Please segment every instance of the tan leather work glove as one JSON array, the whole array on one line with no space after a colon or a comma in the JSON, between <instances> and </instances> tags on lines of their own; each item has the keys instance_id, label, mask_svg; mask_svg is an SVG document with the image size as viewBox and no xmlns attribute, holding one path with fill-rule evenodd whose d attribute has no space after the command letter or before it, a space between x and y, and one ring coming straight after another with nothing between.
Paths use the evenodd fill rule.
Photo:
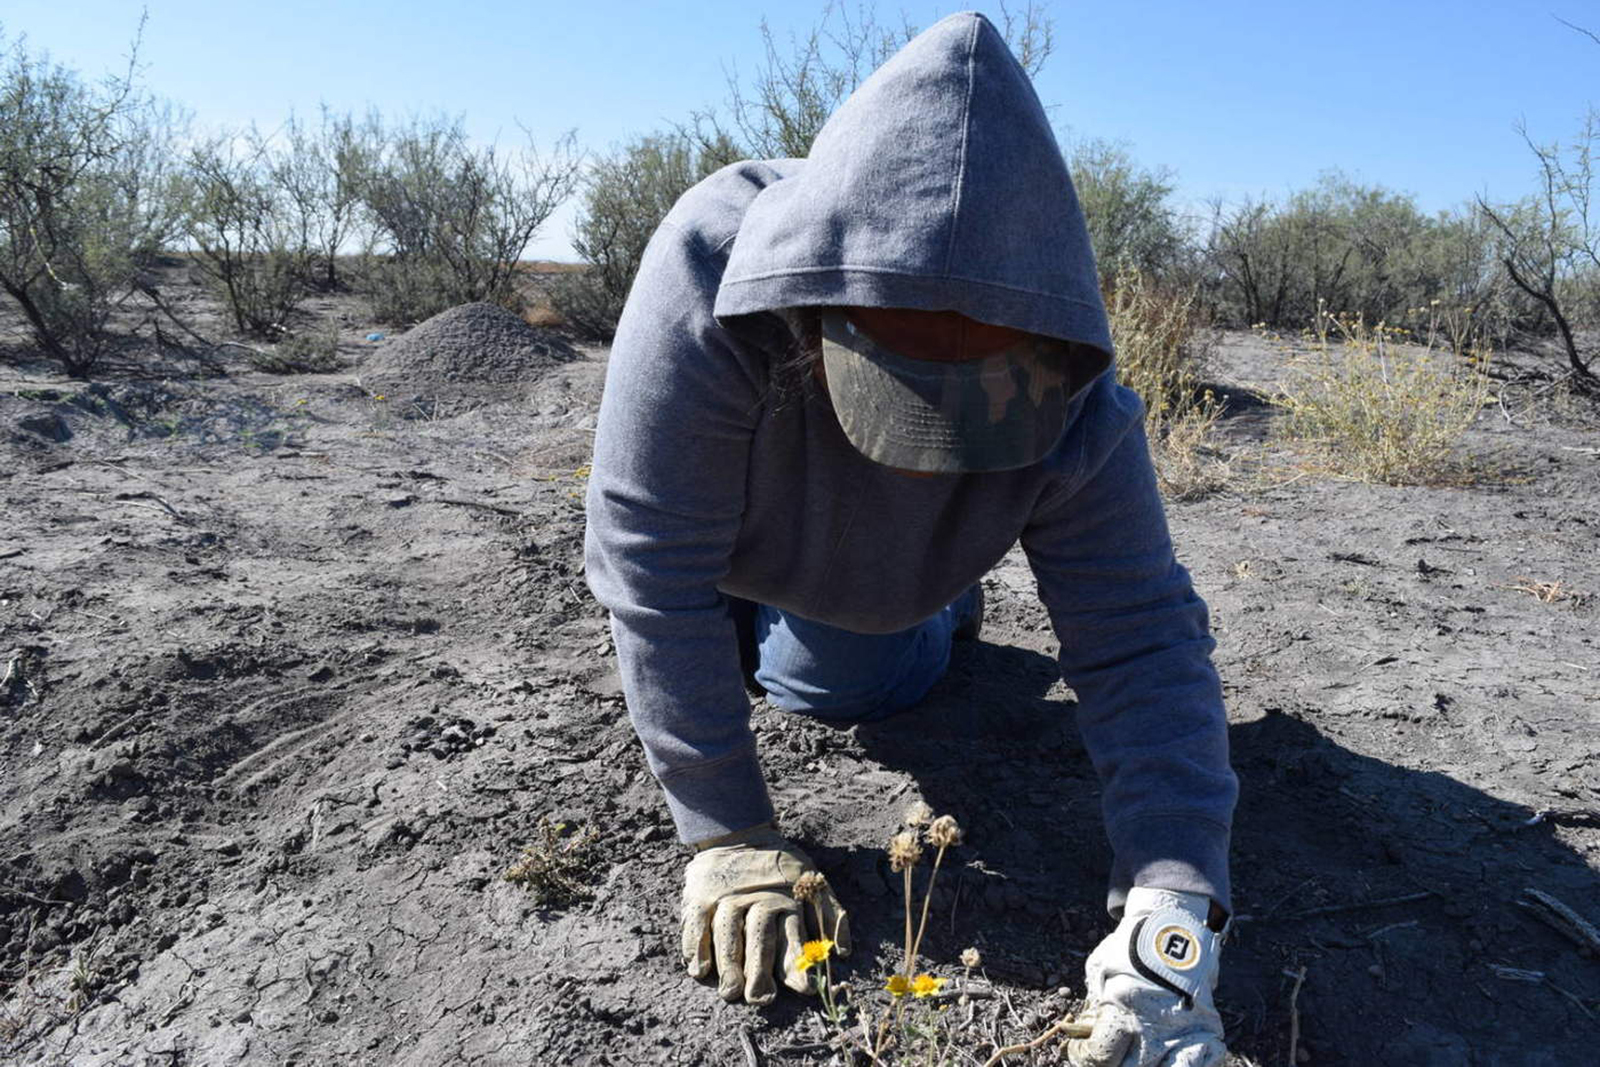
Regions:
<instances>
[{"instance_id":1,"label":"tan leather work glove","mask_svg":"<svg viewBox=\"0 0 1600 1067\"><path fill-rule=\"evenodd\" d=\"M809 978L797 965L805 940L830 939L839 955L849 955L850 939L847 914L824 881L813 903L800 904L791 889L802 874L816 871L813 861L766 824L696 844L697 854L688 864L682 898L682 957L690 976L705 981L716 970L719 994L726 1000L766 1005L776 997L775 974L795 993L811 992Z\"/></svg>"}]
</instances>

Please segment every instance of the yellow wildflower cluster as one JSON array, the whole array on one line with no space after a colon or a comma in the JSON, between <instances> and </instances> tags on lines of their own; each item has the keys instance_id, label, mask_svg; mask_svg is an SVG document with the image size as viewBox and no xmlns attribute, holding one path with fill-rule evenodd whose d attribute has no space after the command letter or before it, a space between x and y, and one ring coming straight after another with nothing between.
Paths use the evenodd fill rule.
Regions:
<instances>
[{"instance_id":1,"label":"yellow wildflower cluster","mask_svg":"<svg viewBox=\"0 0 1600 1067\"><path fill-rule=\"evenodd\" d=\"M928 997L936 993L947 983L948 979L925 973L920 973L911 978L901 974L895 974L888 979L884 988L895 997L902 997L908 992L918 998Z\"/></svg>"},{"instance_id":2,"label":"yellow wildflower cluster","mask_svg":"<svg viewBox=\"0 0 1600 1067\"><path fill-rule=\"evenodd\" d=\"M796 965L800 971L804 972L828 959L834 946L834 941L827 939L820 939L805 942L802 948L800 958L796 961Z\"/></svg>"}]
</instances>

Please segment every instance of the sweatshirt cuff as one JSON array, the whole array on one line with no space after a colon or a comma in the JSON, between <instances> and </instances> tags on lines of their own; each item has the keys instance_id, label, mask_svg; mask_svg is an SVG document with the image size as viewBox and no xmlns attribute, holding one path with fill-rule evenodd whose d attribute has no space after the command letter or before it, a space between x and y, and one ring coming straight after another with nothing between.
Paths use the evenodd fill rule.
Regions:
<instances>
[{"instance_id":1,"label":"sweatshirt cuff","mask_svg":"<svg viewBox=\"0 0 1600 1067\"><path fill-rule=\"evenodd\" d=\"M660 781L681 842L688 844L745 829L774 818L774 811L756 753L749 751L712 763L676 771Z\"/></svg>"},{"instance_id":2,"label":"sweatshirt cuff","mask_svg":"<svg viewBox=\"0 0 1600 1067\"><path fill-rule=\"evenodd\" d=\"M1108 830L1114 853L1107 907L1112 916L1120 916L1129 890L1135 886L1207 894L1231 915L1232 910L1228 860L1230 827L1207 818L1178 814L1148 814L1123 821Z\"/></svg>"}]
</instances>

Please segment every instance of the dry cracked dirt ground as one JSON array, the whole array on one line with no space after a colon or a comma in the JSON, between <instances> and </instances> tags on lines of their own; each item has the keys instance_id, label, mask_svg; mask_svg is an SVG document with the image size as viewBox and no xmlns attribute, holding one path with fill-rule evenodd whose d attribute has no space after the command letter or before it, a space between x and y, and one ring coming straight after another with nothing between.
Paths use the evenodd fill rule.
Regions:
<instances>
[{"instance_id":1,"label":"dry cracked dirt ground","mask_svg":"<svg viewBox=\"0 0 1600 1067\"><path fill-rule=\"evenodd\" d=\"M815 1003L786 995L765 1011L721 1003L677 964L676 895L684 857L627 721L605 615L584 586L582 483L607 353L546 334L548 360L469 403L418 405L360 384L397 338L370 343L357 305L341 298L315 309L341 323L344 371L282 378L234 364L68 382L25 360L0 376L0 1057L28 1064L747 1064L746 1032L766 1064L826 1062ZM1217 996L1233 1050L1260 1064L1284 1064L1295 1026L1300 1064L1563 1065L1594 1062L1600 1039L1600 960L1541 916L1533 890L1600 923L1600 657L1596 657L1600 476L1594 417L1557 417L1531 391L1529 404L1485 411L1468 441L1498 472L1466 488L1391 488L1310 476L1256 480L1168 510L1179 552L1211 606L1242 794L1234 842L1237 919ZM967 828L941 876L925 950L936 973L958 976L961 949L978 946L994 996L945 1016L973 1057L1039 1031L1082 992L1082 958L1110 926L1100 904L1109 858L1097 817L1097 791L1025 562L1014 552L989 575L986 631L921 707L885 724L842 732L755 704L754 722L784 828L816 857L852 911L858 949L843 971L860 989L877 988L896 955L901 911L881 847L908 803L920 797ZM502 876L545 818L599 833L583 901L546 908ZM1228 438L1242 453L1261 436L1272 354L1251 336L1225 340L1215 376L1232 401Z\"/></svg>"}]
</instances>

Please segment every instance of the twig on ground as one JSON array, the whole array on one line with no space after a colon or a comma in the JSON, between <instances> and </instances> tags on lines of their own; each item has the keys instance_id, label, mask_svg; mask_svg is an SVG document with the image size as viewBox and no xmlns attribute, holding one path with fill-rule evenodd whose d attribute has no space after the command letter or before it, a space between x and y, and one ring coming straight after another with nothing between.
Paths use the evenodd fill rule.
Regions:
<instances>
[{"instance_id":1,"label":"twig on ground","mask_svg":"<svg viewBox=\"0 0 1600 1067\"><path fill-rule=\"evenodd\" d=\"M1317 878L1314 876L1305 880L1296 886L1287 894L1275 903L1268 907L1261 915L1262 920L1268 919L1282 906L1305 889L1317 883Z\"/></svg>"},{"instance_id":2,"label":"twig on ground","mask_svg":"<svg viewBox=\"0 0 1600 1067\"><path fill-rule=\"evenodd\" d=\"M1549 894L1533 888L1525 888L1524 893L1525 898L1517 901L1518 905L1529 911L1532 915L1575 943L1594 952L1600 952L1600 931L1571 908Z\"/></svg>"},{"instance_id":3,"label":"twig on ground","mask_svg":"<svg viewBox=\"0 0 1600 1067\"><path fill-rule=\"evenodd\" d=\"M134 506L151 507L137 502L143 499L149 499L154 501L175 520L185 525L192 525L191 520L178 511L162 497L152 492L140 491L128 493L118 493L113 496L112 500L133 504Z\"/></svg>"},{"instance_id":4,"label":"twig on ground","mask_svg":"<svg viewBox=\"0 0 1600 1067\"><path fill-rule=\"evenodd\" d=\"M451 498L440 498L436 502L449 505L471 507L495 512L508 517L517 518L523 517L524 513L510 508L470 500Z\"/></svg>"},{"instance_id":5,"label":"twig on ground","mask_svg":"<svg viewBox=\"0 0 1600 1067\"><path fill-rule=\"evenodd\" d=\"M24 898L40 904L51 905L61 905L75 903L71 900L41 897L9 886L0 885L0 892Z\"/></svg>"},{"instance_id":6,"label":"twig on ground","mask_svg":"<svg viewBox=\"0 0 1600 1067\"><path fill-rule=\"evenodd\" d=\"M741 1047L748 1067L761 1067L761 1059L759 1050L755 1043L752 1033L748 1027L741 1027L738 1032Z\"/></svg>"},{"instance_id":7,"label":"twig on ground","mask_svg":"<svg viewBox=\"0 0 1600 1067\"><path fill-rule=\"evenodd\" d=\"M1030 1041L1003 1047L997 1047L992 1056L984 1063L984 1067L993 1067L1006 1057L1038 1048L1053 1037L1062 1036L1081 1039L1089 1037L1093 1031L1093 1025L1079 1022L1071 1017L1064 1017L1048 1029Z\"/></svg>"},{"instance_id":8,"label":"twig on ground","mask_svg":"<svg viewBox=\"0 0 1600 1067\"><path fill-rule=\"evenodd\" d=\"M147 481L154 481L149 477L141 472L124 466L127 461L128 457L119 457L114 460L91 458L87 461L95 464L108 467L121 473Z\"/></svg>"},{"instance_id":9,"label":"twig on ground","mask_svg":"<svg viewBox=\"0 0 1600 1067\"><path fill-rule=\"evenodd\" d=\"M1595 1015L1579 996L1557 984L1546 976L1543 983L1565 997L1587 1017L1592 1020L1596 1019Z\"/></svg>"},{"instance_id":10,"label":"twig on ground","mask_svg":"<svg viewBox=\"0 0 1600 1067\"><path fill-rule=\"evenodd\" d=\"M1369 940L1377 938L1384 934L1396 929L1409 928L1415 927L1419 925L1419 920L1408 920L1385 925L1364 936Z\"/></svg>"},{"instance_id":11,"label":"twig on ground","mask_svg":"<svg viewBox=\"0 0 1600 1067\"><path fill-rule=\"evenodd\" d=\"M810 1055L837 1050L839 1046L837 1042L810 1042L785 1045L766 1050L766 1054L770 1057L776 1057Z\"/></svg>"},{"instance_id":12,"label":"twig on ground","mask_svg":"<svg viewBox=\"0 0 1600 1067\"><path fill-rule=\"evenodd\" d=\"M1295 920L1362 909L1382 907L1419 901L1438 895L1433 891L1424 891L1394 897L1350 902L1304 910L1284 917L1287 920Z\"/></svg>"},{"instance_id":13,"label":"twig on ground","mask_svg":"<svg viewBox=\"0 0 1600 1067\"><path fill-rule=\"evenodd\" d=\"M963 986L940 990L932 994L929 999L938 1002L959 1001L964 997L970 1000L983 1000L994 999L996 995L992 986L987 985Z\"/></svg>"},{"instance_id":14,"label":"twig on ground","mask_svg":"<svg viewBox=\"0 0 1600 1067\"><path fill-rule=\"evenodd\" d=\"M90 744L91 749L98 749L118 739L134 725L145 717L146 713L142 708L126 716L102 732Z\"/></svg>"},{"instance_id":15,"label":"twig on ground","mask_svg":"<svg viewBox=\"0 0 1600 1067\"><path fill-rule=\"evenodd\" d=\"M1290 1039L1287 1063L1288 1067L1295 1067L1297 1062L1300 1022L1297 1003L1298 997L1306 975L1306 967L1302 965L1295 971L1284 970L1284 975L1294 978L1294 985L1291 991L1289 1007L1290 1011Z\"/></svg>"}]
</instances>

